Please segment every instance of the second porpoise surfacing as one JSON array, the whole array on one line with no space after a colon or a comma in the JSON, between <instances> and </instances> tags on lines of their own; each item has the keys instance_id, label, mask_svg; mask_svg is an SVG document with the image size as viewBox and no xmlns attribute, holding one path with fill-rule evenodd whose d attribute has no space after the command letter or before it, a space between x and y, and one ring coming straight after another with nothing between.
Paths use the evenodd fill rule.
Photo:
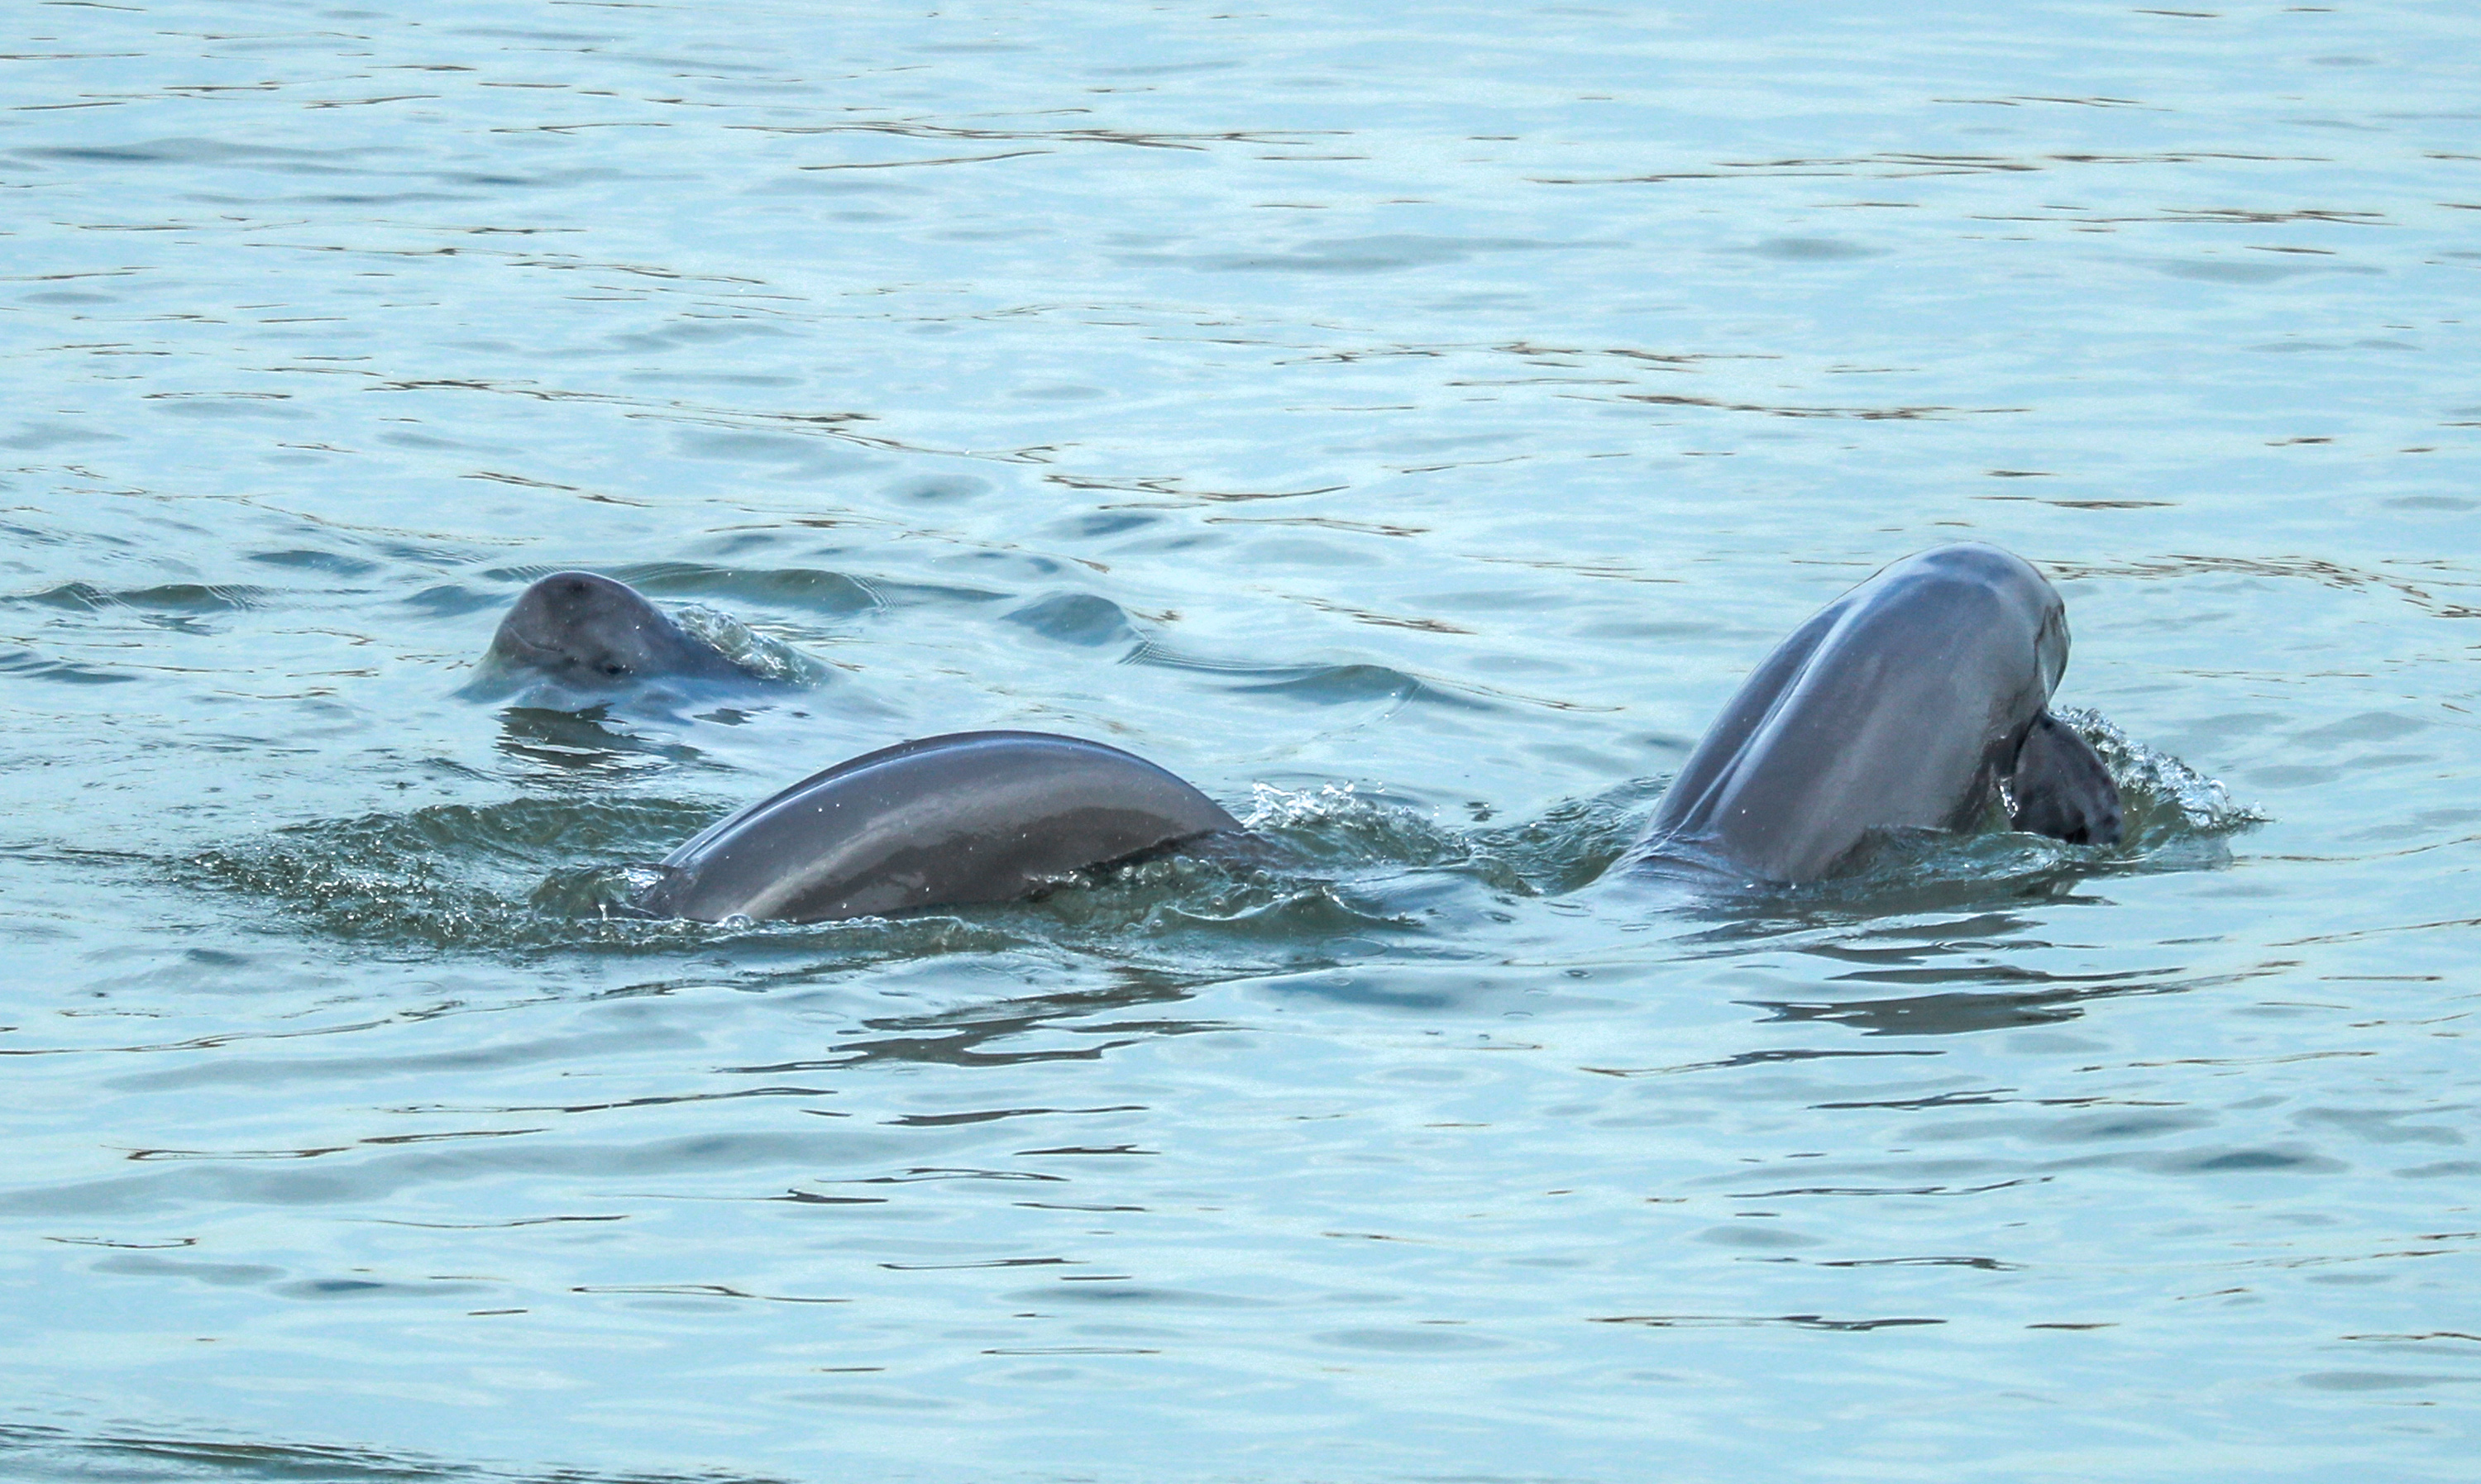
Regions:
<instances>
[{"instance_id":1,"label":"second porpoise surfacing","mask_svg":"<svg viewBox=\"0 0 2481 1484\"><path fill-rule=\"evenodd\" d=\"M1797 883L1828 877L1848 867L1868 835L1888 829L1969 829L1992 807L2002 780L2014 797L2013 825L2076 843L2115 844L2123 822L2116 787L2089 743L2046 710L2067 661L2069 641L2062 599L2032 565L1998 547L1961 543L1918 554L1887 567L1810 618L1759 665L1705 735L1665 794L1632 859L1686 859L1720 864L1769 882Z\"/></svg>"},{"instance_id":2,"label":"second porpoise surfacing","mask_svg":"<svg viewBox=\"0 0 2481 1484\"><path fill-rule=\"evenodd\" d=\"M1243 831L1239 821L1188 783L1143 759L1102 743L1034 732L984 730L909 742L846 761L729 816L671 852L636 906L649 915L717 922L739 918L807 923L1024 899L1092 870L1142 858L1213 835Z\"/></svg>"},{"instance_id":3,"label":"second porpoise surfacing","mask_svg":"<svg viewBox=\"0 0 2481 1484\"><path fill-rule=\"evenodd\" d=\"M551 574L529 586L498 625L469 692L501 693L542 683L579 696L606 695L654 680L761 683L767 678L735 661L705 638L692 633L628 585L591 572L568 571Z\"/></svg>"}]
</instances>

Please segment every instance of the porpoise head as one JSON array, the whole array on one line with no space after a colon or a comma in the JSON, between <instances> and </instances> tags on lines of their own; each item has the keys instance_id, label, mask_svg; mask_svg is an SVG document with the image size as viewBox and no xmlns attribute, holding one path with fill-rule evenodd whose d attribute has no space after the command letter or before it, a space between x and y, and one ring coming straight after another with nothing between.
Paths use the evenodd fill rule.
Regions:
<instances>
[{"instance_id":1,"label":"porpoise head","mask_svg":"<svg viewBox=\"0 0 2481 1484\"><path fill-rule=\"evenodd\" d=\"M1658 852L1677 843L1722 858L1749 876L1792 884L1841 873L1873 831L1970 829L1984 815L2010 770L2022 795L2034 800L2019 820L2026 828L2097 844L2117 836L2107 771L2073 733L2054 726L2027 745L2066 665L2070 644L2064 601L2033 565L1993 545L1964 542L1924 551L1891 564L1820 610L1761 663L1706 734L1664 796L1641 848Z\"/></svg>"},{"instance_id":2,"label":"porpoise head","mask_svg":"<svg viewBox=\"0 0 2481 1484\"><path fill-rule=\"evenodd\" d=\"M589 573L566 570L544 577L528 587L503 618L484 656L485 669L532 674L582 691L610 690L653 677L746 678L746 672L712 645L692 636L625 583Z\"/></svg>"}]
</instances>

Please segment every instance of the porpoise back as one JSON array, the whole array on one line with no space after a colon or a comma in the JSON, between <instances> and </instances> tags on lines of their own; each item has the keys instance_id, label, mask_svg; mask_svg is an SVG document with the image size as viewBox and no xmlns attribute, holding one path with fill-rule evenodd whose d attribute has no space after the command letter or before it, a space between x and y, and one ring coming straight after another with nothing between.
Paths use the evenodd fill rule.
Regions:
<instances>
[{"instance_id":1,"label":"porpoise back","mask_svg":"<svg viewBox=\"0 0 2481 1484\"><path fill-rule=\"evenodd\" d=\"M1136 858L1208 835L1242 828L1229 814L1179 777L1126 751L1080 739L1032 732L983 730L908 742L841 763L719 820L671 853L638 906L653 915L717 922L735 917L805 923L1025 898L1094 868Z\"/></svg>"},{"instance_id":2,"label":"porpoise back","mask_svg":"<svg viewBox=\"0 0 2481 1484\"><path fill-rule=\"evenodd\" d=\"M2098 759L2075 733L2052 721L2036 749L2024 748L2067 663L2069 638L2061 597L2029 563L1995 546L1960 543L1897 560L1827 606L1769 654L1725 707L1664 796L1637 856L1683 853L1713 857L1768 881L1793 883L1831 875L1874 829L1969 827L1992 805L2001 776L2020 794L2019 824L2072 838L2115 839L2120 825L2116 794ZM2028 794L2036 807L2030 824L2023 805Z\"/></svg>"}]
</instances>

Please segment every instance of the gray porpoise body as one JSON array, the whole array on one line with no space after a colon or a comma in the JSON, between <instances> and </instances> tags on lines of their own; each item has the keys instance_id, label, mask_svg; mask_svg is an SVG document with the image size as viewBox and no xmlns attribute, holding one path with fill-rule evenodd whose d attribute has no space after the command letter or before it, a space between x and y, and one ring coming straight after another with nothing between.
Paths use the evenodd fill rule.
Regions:
<instances>
[{"instance_id":1,"label":"gray porpoise body","mask_svg":"<svg viewBox=\"0 0 2481 1484\"><path fill-rule=\"evenodd\" d=\"M2028 562L1994 546L1961 543L1914 555L1881 570L1810 618L1759 665L1708 731L1666 794L1633 859L1676 855L1714 858L1765 880L1793 884L1836 874L1873 829L1969 829L1990 810L2002 777L2016 795L2015 825L2079 843L2116 843L2122 823L2116 788L2088 743L2045 710L2068 660L2069 638L2061 597Z\"/></svg>"},{"instance_id":2,"label":"gray porpoise body","mask_svg":"<svg viewBox=\"0 0 2481 1484\"><path fill-rule=\"evenodd\" d=\"M1031 732L989 731L956 734L905 742L846 761L728 817L684 844L662 863L663 877L637 903L650 915L717 922L735 917L805 923L1027 898L1085 871L1149 854L1205 836L1243 828L1224 810L1170 772L1120 749L1073 738Z\"/></svg>"},{"instance_id":3,"label":"gray porpoise body","mask_svg":"<svg viewBox=\"0 0 2481 1484\"><path fill-rule=\"evenodd\" d=\"M484 668L502 675L531 673L583 692L615 690L651 678L746 682L760 678L690 632L626 584L591 573L569 571L545 576L526 588L503 618L483 658Z\"/></svg>"}]
</instances>

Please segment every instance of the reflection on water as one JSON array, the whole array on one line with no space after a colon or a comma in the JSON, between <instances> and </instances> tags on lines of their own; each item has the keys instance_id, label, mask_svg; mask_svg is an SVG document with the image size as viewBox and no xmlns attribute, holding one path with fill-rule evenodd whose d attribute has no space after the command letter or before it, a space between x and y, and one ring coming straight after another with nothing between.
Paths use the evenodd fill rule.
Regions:
<instances>
[{"instance_id":1,"label":"reflection on water","mask_svg":"<svg viewBox=\"0 0 2481 1484\"><path fill-rule=\"evenodd\" d=\"M2472 1255L2469 1000L2474 453L2469 23L2440 7L2018 8L1992 16L1719 7L1314 11L440 4L420 8L27 6L0 20L0 1043L13 1173L0 1193L11 1476L199 1479L1613 1478L1656 1456L1684 1476L2465 1477L2474 1343L2451 1315ZM2071 606L2078 716L2128 796L2129 839L2104 850L2005 832L1881 840L1857 874L1788 892L1615 867L1731 689L1793 623L1889 560L1972 537L2038 561ZM989 726L1087 735L1160 762L1248 820L1267 851L1155 861L1037 901L887 922L716 926L614 917L647 863L742 801L892 741ZM463 698L498 616L535 577L577 567L627 580L769 684L729 692Z\"/></svg>"}]
</instances>

